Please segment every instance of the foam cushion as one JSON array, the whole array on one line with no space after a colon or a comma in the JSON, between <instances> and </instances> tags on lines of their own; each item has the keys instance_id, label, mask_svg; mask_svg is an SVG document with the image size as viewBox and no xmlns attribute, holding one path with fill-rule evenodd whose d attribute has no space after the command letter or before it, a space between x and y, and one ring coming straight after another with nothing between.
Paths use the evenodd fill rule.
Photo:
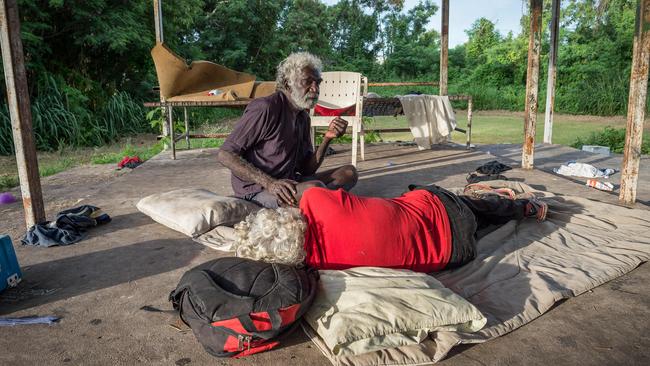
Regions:
<instances>
[{"instance_id":1,"label":"foam cushion","mask_svg":"<svg viewBox=\"0 0 650 366\"><path fill-rule=\"evenodd\" d=\"M260 209L258 205L242 199L237 198L220 196L203 189L180 189L173 191L151 195L142 199L138 202L137 207L141 212L149 216L157 222L191 237L195 237L204 233L219 225L233 225L243 220L247 215Z\"/></svg>"}]
</instances>

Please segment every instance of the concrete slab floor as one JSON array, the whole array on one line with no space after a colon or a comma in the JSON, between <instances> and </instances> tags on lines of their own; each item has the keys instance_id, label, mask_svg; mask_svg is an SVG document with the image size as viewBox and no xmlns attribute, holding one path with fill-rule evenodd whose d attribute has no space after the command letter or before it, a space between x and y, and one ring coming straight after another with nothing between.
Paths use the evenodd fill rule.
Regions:
<instances>
[{"instance_id":1,"label":"concrete slab floor","mask_svg":"<svg viewBox=\"0 0 650 366\"><path fill-rule=\"evenodd\" d=\"M240 360L216 359L205 353L190 332L179 332L168 324L176 322L173 315L142 310L142 306L170 309L167 297L186 269L222 255L170 229L156 223L138 212L135 205L140 198L153 193L188 187L204 188L223 195L232 194L228 171L216 162L214 149L179 151L177 161L171 161L165 152L129 173L116 173L112 167L84 167L45 179L44 188L48 218L62 209L79 204L91 204L101 207L114 218L110 224L92 230L84 241L68 247L33 248L16 245L24 231L22 209L18 203L0 208L0 233L10 233L23 269L24 280L18 289L0 294L0 316L57 315L62 317L60 323L52 326L38 325L0 328L0 365L130 365L138 364L173 365L330 365L300 331L290 336L282 348ZM650 322L647 316L650 309L650 267L644 263L634 271L576 298L569 299L535 321L507 335L480 345L457 347L441 365L574 365L650 365ZM389 197L399 195L409 183L434 183L448 187L464 185L466 174L485 162L495 159L495 152L489 155L477 150L466 151L461 148L445 147L424 151L392 144L367 146L366 160L359 163L361 178L356 190L357 194ZM515 168L507 176L556 193L578 195L614 203L617 197L540 170L525 171ZM334 146L339 153L328 158L324 168L349 163L349 146ZM642 160L642 171L648 172L648 160ZM640 200L650 198L645 190ZM647 188L645 177L639 185Z\"/></svg>"}]
</instances>

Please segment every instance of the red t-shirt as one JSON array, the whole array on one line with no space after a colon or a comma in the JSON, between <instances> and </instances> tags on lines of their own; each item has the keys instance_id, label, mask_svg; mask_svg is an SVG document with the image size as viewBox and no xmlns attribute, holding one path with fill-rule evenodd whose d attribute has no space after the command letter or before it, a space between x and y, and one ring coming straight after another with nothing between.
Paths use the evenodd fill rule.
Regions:
<instances>
[{"instance_id":1,"label":"red t-shirt","mask_svg":"<svg viewBox=\"0 0 650 366\"><path fill-rule=\"evenodd\" d=\"M300 208L307 221L307 228L305 236L306 264L318 269L344 269L360 266L372 266L394 268L403 268L425 273L442 270L449 261L451 253L451 234L449 220L445 209L440 199L426 190L417 190L409 192L398 198L381 198L356 196L341 189L334 191L323 188L311 188L304 192L300 204Z\"/></svg>"}]
</instances>

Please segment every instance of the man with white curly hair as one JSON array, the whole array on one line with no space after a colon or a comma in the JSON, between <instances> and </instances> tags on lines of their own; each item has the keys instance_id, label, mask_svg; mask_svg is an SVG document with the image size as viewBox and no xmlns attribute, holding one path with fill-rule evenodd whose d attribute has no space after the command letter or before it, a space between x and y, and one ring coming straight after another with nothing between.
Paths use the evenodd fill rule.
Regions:
<instances>
[{"instance_id":1,"label":"man with white curly hair","mask_svg":"<svg viewBox=\"0 0 650 366\"><path fill-rule=\"evenodd\" d=\"M322 64L316 56L306 52L298 52L288 56L277 68L277 91L270 96L253 100L247 107L242 117L219 151L218 161L232 171L232 185L236 196L255 202L267 208L276 208L280 206L297 206L301 192L310 187L318 186L333 189L342 188L349 191L356 183L358 175L354 166L347 165L317 173L331 140L344 135L348 122L339 117L333 119L317 150L311 145L309 109L314 107L318 101Z\"/></svg>"}]
</instances>

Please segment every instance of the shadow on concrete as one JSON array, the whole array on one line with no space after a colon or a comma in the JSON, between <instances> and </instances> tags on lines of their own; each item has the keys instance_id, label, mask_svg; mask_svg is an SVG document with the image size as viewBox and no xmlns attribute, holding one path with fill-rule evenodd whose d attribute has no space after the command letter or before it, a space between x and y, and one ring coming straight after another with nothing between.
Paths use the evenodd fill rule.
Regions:
<instances>
[{"instance_id":1,"label":"shadow on concrete","mask_svg":"<svg viewBox=\"0 0 650 366\"><path fill-rule=\"evenodd\" d=\"M190 263L204 247L193 243L188 239L162 239L142 242L37 264L23 268L24 281L16 288L6 291L0 295L0 314L8 314L13 312L80 295L184 267Z\"/></svg>"}]
</instances>

